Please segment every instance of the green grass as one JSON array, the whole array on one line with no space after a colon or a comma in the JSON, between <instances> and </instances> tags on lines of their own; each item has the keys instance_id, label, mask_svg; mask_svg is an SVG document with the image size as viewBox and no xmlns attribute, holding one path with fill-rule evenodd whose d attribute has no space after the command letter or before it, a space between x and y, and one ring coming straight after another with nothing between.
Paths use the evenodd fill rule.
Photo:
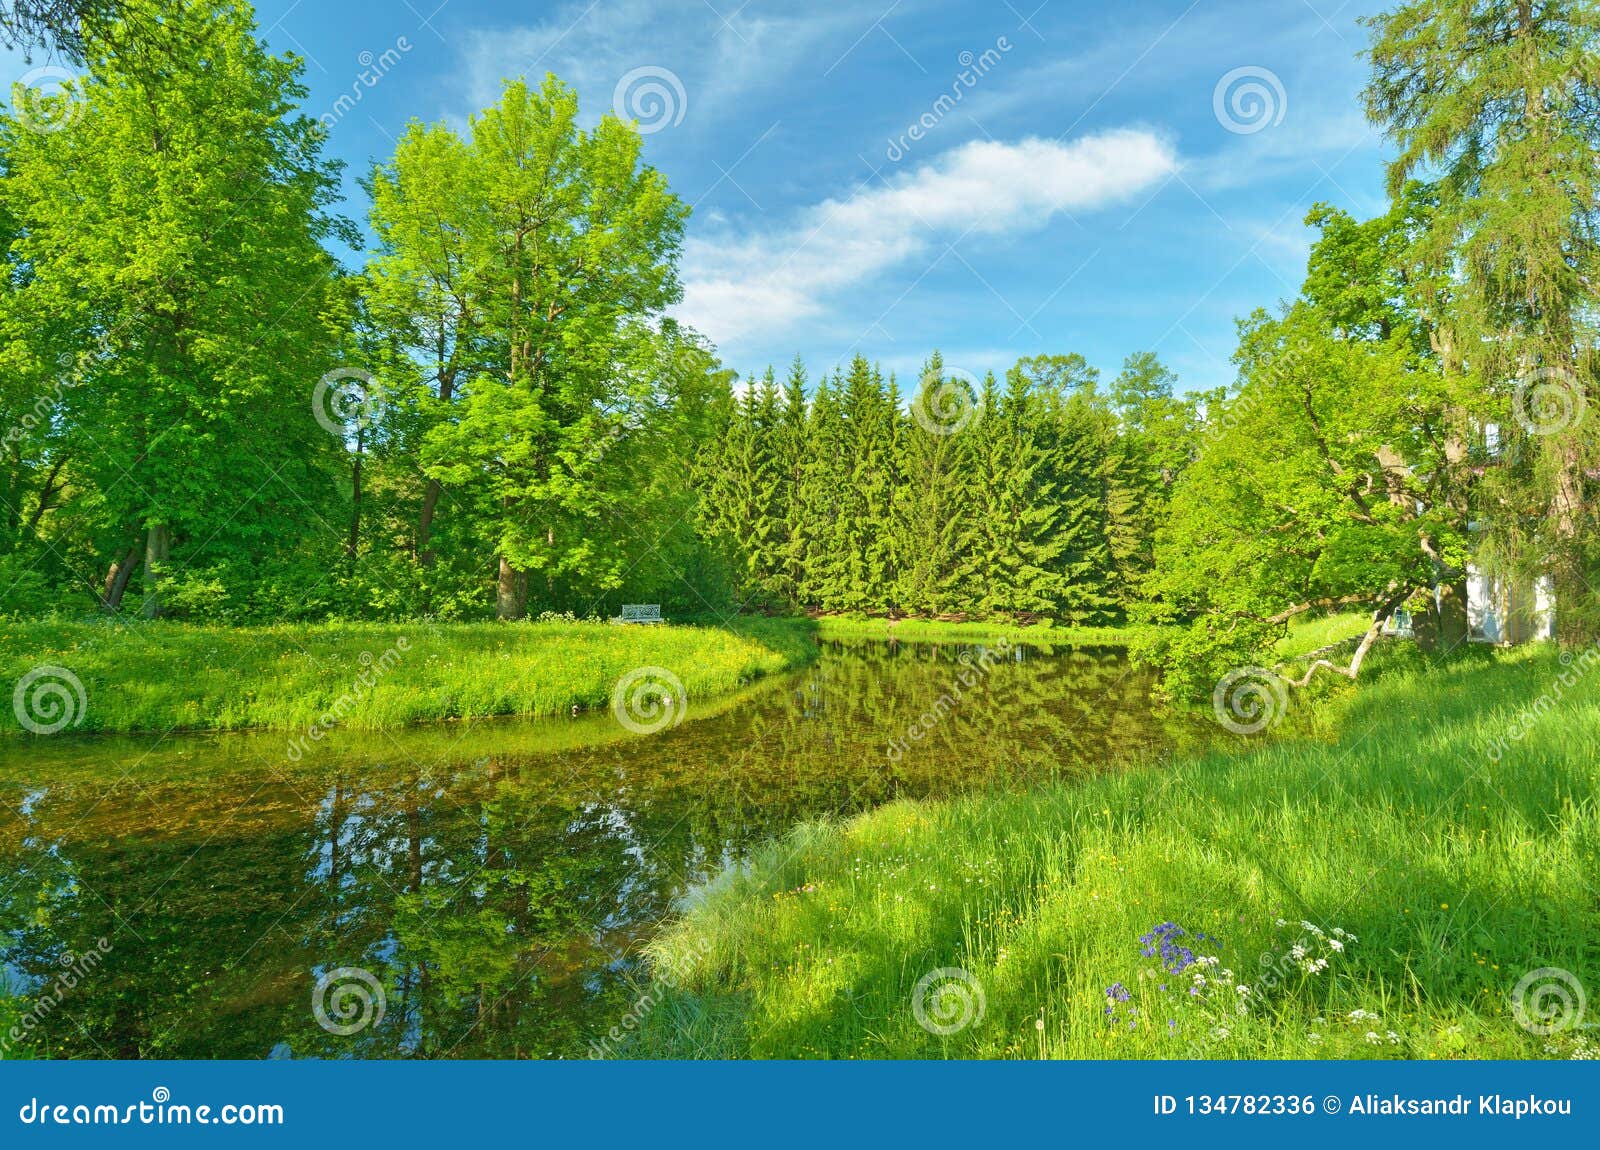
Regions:
<instances>
[{"instance_id":1,"label":"green grass","mask_svg":"<svg viewBox=\"0 0 1600 1150\"><path fill-rule=\"evenodd\" d=\"M828 615L817 618L819 636L825 639L892 638L910 641L1006 639L1038 645L1077 646L1125 646L1145 629L1133 626L1111 627L1079 627L1055 624L1048 620L1026 625L1001 621L965 621L959 622L919 619L892 620L874 617L842 615Z\"/></svg>"},{"instance_id":2,"label":"green grass","mask_svg":"<svg viewBox=\"0 0 1600 1150\"><path fill-rule=\"evenodd\" d=\"M1600 1053L1582 1029L1540 1038L1514 1024L1509 997L1523 973L1542 966L1566 969L1593 995L1600 992L1600 766L1600 659L1561 664L1548 649L1491 656L1482 651L1428 671L1393 652L1380 679L1318 704L1322 738L1250 744L1165 769L1146 769L1025 794L891 805L844 824L806 824L706 893L652 948L661 998L628 1056L792 1057L1345 1058L1553 1057ZM1186 994L1194 971L1143 977L1157 962L1141 955L1140 936L1166 920L1217 938L1195 948L1221 960L1202 996ZM957 1021L982 987L983 1018L942 1036L920 1026L912 1009L919 982L940 968L966 972L928 1002L932 1021ZM1287 957L1298 942L1332 958L1326 971L1308 975ZM1300 923L1356 936L1338 955ZM1131 994L1108 1019L1106 989L1120 981ZM1250 985L1249 1014L1239 1014L1230 981Z\"/></svg>"},{"instance_id":3,"label":"green grass","mask_svg":"<svg viewBox=\"0 0 1600 1150\"><path fill-rule=\"evenodd\" d=\"M64 729L79 732L270 729L303 730L313 724L375 730L430 720L549 715L609 707L614 687L623 674L640 667L662 667L676 676L692 699L732 690L754 678L802 664L814 656L813 627L801 620L740 619L729 627L621 626L599 623L285 625L262 628L229 628L167 623L19 623L0 629L0 680L12 685L40 666L66 668L83 686L81 709L69 684L55 700L81 713L81 721ZM24 733L14 707L0 708L0 735ZM36 720L49 723L60 712L36 711Z\"/></svg>"},{"instance_id":4,"label":"green grass","mask_svg":"<svg viewBox=\"0 0 1600 1150\"><path fill-rule=\"evenodd\" d=\"M1357 612L1329 615L1313 618L1302 618L1291 621L1288 634L1274 647L1274 656L1283 660L1297 659L1319 649L1353 639L1365 633L1371 622L1371 614Z\"/></svg>"}]
</instances>

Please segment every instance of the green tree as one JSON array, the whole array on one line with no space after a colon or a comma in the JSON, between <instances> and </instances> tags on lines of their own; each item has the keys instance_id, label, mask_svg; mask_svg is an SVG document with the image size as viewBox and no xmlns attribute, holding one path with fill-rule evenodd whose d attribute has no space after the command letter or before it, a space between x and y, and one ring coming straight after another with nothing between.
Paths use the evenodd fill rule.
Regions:
<instances>
[{"instance_id":1,"label":"green tree","mask_svg":"<svg viewBox=\"0 0 1600 1150\"><path fill-rule=\"evenodd\" d=\"M466 490L487 523L498 565L496 611L502 619L526 613L529 572L542 575L548 594L563 580L584 582L603 592L620 586L627 565L623 548L605 541L626 529L626 495L607 483L618 475L603 447L616 420L647 402L652 380L618 370L634 353L647 323L682 294L675 270L687 209L668 189L663 176L640 161L640 136L610 113L590 131L577 127L577 95L552 76L535 91L520 81L508 84L499 103L471 120L470 138L459 152L466 171L465 201L447 225L464 231L469 275L486 279L475 327L492 346L488 365L463 383L449 416L428 431L422 454L428 477Z\"/></svg>"},{"instance_id":2,"label":"green tree","mask_svg":"<svg viewBox=\"0 0 1600 1150\"><path fill-rule=\"evenodd\" d=\"M1494 404L1500 451L1536 454L1534 511L1544 520L1534 532L1524 532L1515 498L1486 524L1505 543L1527 535L1535 557L1551 554L1563 639L1583 643L1600 636L1600 605L1590 588L1596 572L1590 544L1596 526L1593 471L1600 458L1600 434L1583 414L1596 400L1595 284L1600 268L1600 133L1594 62L1600 49L1600 9L1585 0L1413 0L1370 20L1372 76L1365 95L1369 117L1385 128L1399 152L1389 166L1390 191L1397 195L1417 172L1437 173L1437 204L1418 249L1441 298L1434 307L1441 358L1448 374L1466 373Z\"/></svg>"},{"instance_id":3,"label":"green tree","mask_svg":"<svg viewBox=\"0 0 1600 1150\"><path fill-rule=\"evenodd\" d=\"M248 571L275 548L314 529L332 503L339 445L313 418L312 392L344 327L332 262L321 244L337 226L324 210L335 192L335 167L320 158L322 131L294 107L305 95L298 61L267 54L245 9L231 3L164 3L139 37L122 36L126 24L82 25L86 71L75 97L82 107L47 133L9 116L0 128L7 166L0 197L17 230L10 256L27 277L11 304L58 347L73 348L75 383L61 398L62 449L97 500L94 550L106 575L103 601L116 609L135 566L144 563L147 612L161 611L161 582L171 570L226 562ZM128 10L149 19L157 9L139 3Z\"/></svg>"},{"instance_id":4,"label":"green tree","mask_svg":"<svg viewBox=\"0 0 1600 1150\"><path fill-rule=\"evenodd\" d=\"M936 351L924 366L919 387L912 400L913 417L903 427L898 472L901 484L896 501L895 521L899 537L899 587L896 598L908 613L936 616L959 609L961 568L971 526L967 478L968 426L961 423L959 413L954 423L914 417L918 412L972 412L977 402L964 380L945 375L942 356ZM951 399L952 388L959 392L959 398Z\"/></svg>"}]
</instances>

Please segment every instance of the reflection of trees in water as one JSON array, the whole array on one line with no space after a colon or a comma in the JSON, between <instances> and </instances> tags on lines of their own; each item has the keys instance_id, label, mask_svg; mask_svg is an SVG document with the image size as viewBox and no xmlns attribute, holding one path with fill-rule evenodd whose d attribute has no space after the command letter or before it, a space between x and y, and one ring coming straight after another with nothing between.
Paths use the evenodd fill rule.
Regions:
<instances>
[{"instance_id":1,"label":"reflection of trees in water","mask_svg":"<svg viewBox=\"0 0 1600 1150\"><path fill-rule=\"evenodd\" d=\"M36 1031L35 1052L50 1055L140 1057L376 1056L579 1056L629 1009L636 945L688 889L742 858L753 844L804 819L850 813L888 800L1071 775L1168 748L1185 738L1181 726L1152 719L1145 680L1112 655L1015 650L986 662L979 647L868 644L830 648L815 666L752 697L736 710L689 722L667 735L533 755L517 748L518 729L464 734L453 752L438 743L382 737L334 764L235 763L119 786L122 759L59 771L0 832L5 867L0 909L6 965L26 987L53 977L63 951L85 952L103 935L113 950ZM317 973L360 966L381 979L387 1002L382 1024L346 1038L324 1032L310 1011ZM895 757L887 752L924 713L942 715ZM984 669L958 696L965 656Z\"/></svg>"}]
</instances>

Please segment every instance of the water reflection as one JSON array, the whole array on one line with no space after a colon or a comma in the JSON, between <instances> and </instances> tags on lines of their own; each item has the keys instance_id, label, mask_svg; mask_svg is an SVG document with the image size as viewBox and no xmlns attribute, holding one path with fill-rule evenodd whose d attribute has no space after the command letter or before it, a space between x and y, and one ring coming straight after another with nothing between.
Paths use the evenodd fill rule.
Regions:
<instances>
[{"instance_id":1,"label":"water reflection","mask_svg":"<svg viewBox=\"0 0 1600 1150\"><path fill-rule=\"evenodd\" d=\"M284 736L13 743L0 749L0 942L13 998L0 1020L33 1019L19 1046L36 1057L579 1057L634 1004L638 946L687 891L741 860L754 844L805 819L846 814L891 801L1105 770L1197 743L1204 731L1150 708L1148 680L1114 653L866 643L827 646L813 668L706 705L693 703L684 725L648 738L630 736L603 714L560 723L487 724L332 739L291 763ZM312 1011L314 990L347 967L369 972L382 992L382 1019L349 1035L330 1032ZM333 1025L376 1013L337 985L323 985ZM99 949L103 960L63 993L54 989L73 959Z\"/></svg>"}]
</instances>

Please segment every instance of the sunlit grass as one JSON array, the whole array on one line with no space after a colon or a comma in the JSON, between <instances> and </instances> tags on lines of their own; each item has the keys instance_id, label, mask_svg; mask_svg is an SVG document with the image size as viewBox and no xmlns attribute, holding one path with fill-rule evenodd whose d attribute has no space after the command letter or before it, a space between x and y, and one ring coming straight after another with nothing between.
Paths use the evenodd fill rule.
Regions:
<instances>
[{"instance_id":1,"label":"sunlit grass","mask_svg":"<svg viewBox=\"0 0 1600 1150\"><path fill-rule=\"evenodd\" d=\"M920 619L891 620L879 617L844 615L826 615L818 618L819 635L824 639L893 638L911 641L928 640L976 640L1005 638L1017 642L1058 646L1125 646L1144 629L1132 626L1112 627L1085 627L1053 624L1049 619L1025 625L1000 621L947 621Z\"/></svg>"},{"instance_id":2,"label":"sunlit grass","mask_svg":"<svg viewBox=\"0 0 1600 1150\"><path fill-rule=\"evenodd\" d=\"M1291 622L1288 634L1275 645L1274 653L1278 659L1295 659L1325 647L1353 639L1365 633L1371 622L1371 614L1356 612L1297 619Z\"/></svg>"},{"instance_id":3,"label":"sunlit grass","mask_svg":"<svg viewBox=\"0 0 1600 1150\"><path fill-rule=\"evenodd\" d=\"M1584 1030L1540 1038L1514 1024L1509 997L1524 972L1547 966L1568 970L1593 994L1600 990L1600 899L1596 748L1600 740L1600 674L1575 684L1518 739L1506 737L1572 667L1545 649L1490 658L1481 653L1436 670L1399 670L1322 706L1339 710L1337 739L1241 745L1166 770L1150 769L1017 795L892 805L842 825L806 825L770 847L749 871L729 875L655 945L658 968L681 972L629 1054L727 1057L1543 1057L1595 1051ZM1143 978L1140 936L1166 920L1221 940L1201 947L1255 991L1249 1012L1221 1021L1186 994L1188 978ZM918 982L938 967L964 970L984 994L984 1018L944 1036L919 1026L912 1008ZM1357 937L1326 971L1307 976L1282 957L1307 934L1300 920ZM1113 1020L1105 990L1119 981L1131 992ZM959 1019L960 990L945 1003Z\"/></svg>"},{"instance_id":4,"label":"sunlit grass","mask_svg":"<svg viewBox=\"0 0 1600 1150\"><path fill-rule=\"evenodd\" d=\"M455 624L336 624L235 628L166 623L9 623L0 633L0 681L9 689L34 668L50 665L68 669L84 687L80 721L68 731L165 731L175 729L305 728L334 712L337 726L373 730L428 720L551 715L608 706L618 678L637 667L662 667L678 678L688 696L708 696L807 661L816 650L808 623L750 618L727 627L623 626L595 623ZM23 731L13 707L0 708L0 735Z\"/></svg>"}]
</instances>

